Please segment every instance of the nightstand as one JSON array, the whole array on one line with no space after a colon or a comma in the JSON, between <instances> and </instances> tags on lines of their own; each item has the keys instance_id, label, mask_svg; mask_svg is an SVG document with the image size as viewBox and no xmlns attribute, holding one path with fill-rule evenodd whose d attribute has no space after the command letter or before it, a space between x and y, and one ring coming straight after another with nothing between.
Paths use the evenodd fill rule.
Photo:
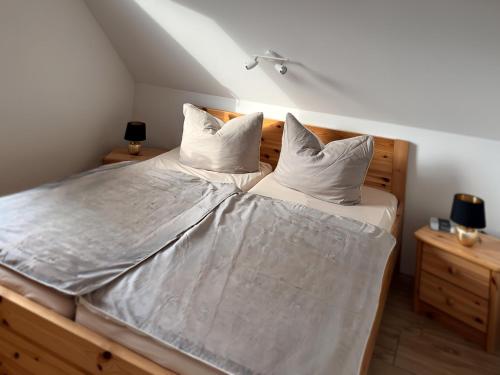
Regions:
<instances>
[{"instance_id":1,"label":"nightstand","mask_svg":"<svg viewBox=\"0 0 500 375\"><path fill-rule=\"evenodd\" d=\"M414 307L416 312L423 313L447 326L472 341L479 343L489 352L495 351L500 343L500 240L488 235L481 234L481 241L471 248L464 247L457 240L455 235L447 233L433 231L428 227L424 227L415 232L417 243L417 258L414 294Z\"/></svg>"},{"instance_id":2,"label":"nightstand","mask_svg":"<svg viewBox=\"0 0 500 375\"><path fill-rule=\"evenodd\" d=\"M142 161L150 159L170 150L165 149L157 148L148 148L142 147L139 155L129 155L128 150L125 146L124 148L115 148L108 154L103 158L103 164L108 164L125 161Z\"/></svg>"}]
</instances>

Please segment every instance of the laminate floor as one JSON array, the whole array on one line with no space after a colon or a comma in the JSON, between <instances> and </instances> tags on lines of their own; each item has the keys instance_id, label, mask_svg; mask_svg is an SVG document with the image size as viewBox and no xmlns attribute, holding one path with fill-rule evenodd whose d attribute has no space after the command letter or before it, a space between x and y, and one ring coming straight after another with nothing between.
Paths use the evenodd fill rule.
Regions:
<instances>
[{"instance_id":1,"label":"laminate floor","mask_svg":"<svg viewBox=\"0 0 500 375\"><path fill-rule=\"evenodd\" d=\"M369 375L438 375L467 375L471 374L500 375L500 354L489 354L476 344L470 342L446 328L424 316L415 314L412 309L412 279L404 276L397 276L393 280L385 309L370 368Z\"/></svg>"}]
</instances>

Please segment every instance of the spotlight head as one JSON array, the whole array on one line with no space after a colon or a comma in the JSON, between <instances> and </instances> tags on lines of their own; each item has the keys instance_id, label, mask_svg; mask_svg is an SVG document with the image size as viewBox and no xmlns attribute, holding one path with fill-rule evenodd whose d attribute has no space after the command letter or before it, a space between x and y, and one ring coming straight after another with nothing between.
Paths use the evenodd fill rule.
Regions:
<instances>
[{"instance_id":1,"label":"spotlight head","mask_svg":"<svg viewBox=\"0 0 500 375\"><path fill-rule=\"evenodd\" d=\"M279 73L283 75L287 73L287 67L283 64L275 64L275 68Z\"/></svg>"},{"instance_id":2,"label":"spotlight head","mask_svg":"<svg viewBox=\"0 0 500 375\"><path fill-rule=\"evenodd\" d=\"M254 59L250 61L245 64L245 68L246 70L250 70L254 68L258 65L258 57L255 57Z\"/></svg>"}]
</instances>

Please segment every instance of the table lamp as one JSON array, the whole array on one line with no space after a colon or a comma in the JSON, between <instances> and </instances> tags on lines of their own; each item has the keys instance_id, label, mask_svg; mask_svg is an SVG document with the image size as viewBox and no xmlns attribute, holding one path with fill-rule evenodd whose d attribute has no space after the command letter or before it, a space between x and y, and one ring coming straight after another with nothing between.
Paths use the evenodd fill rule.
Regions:
<instances>
[{"instance_id":1,"label":"table lamp","mask_svg":"<svg viewBox=\"0 0 500 375\"><path fill-rule=\"evenodd\" d=\"M146 124L143 122L134 121L129 123L128 121L125 134L124 139L129 141L128 150L129 154L134 155L139 155L141 147L141 142L146 139Z\"/></svg>"},{"instance_id":2,"label":"table lamp","mask_svg":"<svg viewBox=\"0 0 500 375\"><path fill-rule=\"evenodd\" d=\"M473 246L478 241L479 237L478 229L482 229L486 226L485 215L484 201L476 196L460 193L462 194L455 194L451 214L450 219L457 224L456 231L459 242L463 245L469 247Z\"/></svg>"}]
</instances>

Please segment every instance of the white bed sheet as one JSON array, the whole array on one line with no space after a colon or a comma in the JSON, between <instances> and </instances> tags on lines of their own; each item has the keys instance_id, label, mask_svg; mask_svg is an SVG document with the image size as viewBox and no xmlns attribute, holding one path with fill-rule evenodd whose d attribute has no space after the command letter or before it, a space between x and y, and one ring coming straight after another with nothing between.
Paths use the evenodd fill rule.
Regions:
<instances>
[{"instance_id":1,"label":"white bed sheet","mask_svg":"<svg viewBox=\"0 0 500 375\"><path fill-rule=\"evenodd\" d=\"M73 297L65 295L52 289L27 278L20 274L5 267L0 264L0 285L5 287L56 312L65 317L73 319L75 315L76 309L75 301Z\"/></svg>"},{"instance_id":2,"label":"white bed sheet","mask_svg":"<svg viewBox=\"0 0 500 375\"><path fill-rule=\"evenodd\" d=\"M362 195L361 204L353 206L345 206L323 201L296 190L284 186L278 183L274 176L273 172L264 178L248 192L299 204L331 214L347 217L360 221L372 224L384 229L390 232L396 217L398 201L394 195L388 192L366 186L362 186L361 197Z\"/></svg>"},{"instance_id":3,"label":"white bed sheet","mask_svg":"<svg viewBox=\"0 0 500 375\"><path fill-rule=\"evenodd\" d=\"M248 173L239 173L235 174L216 172L190 167L181 163L179 160L179 155L180 149L179 147L158 156L153 159L156 167L182 172L211 182L228 183L234 184L243 191L248 191L266 176L272 172L272 167L268 164L260 161L260 169L258 172Z\"/></svg>"}]
</instances>

